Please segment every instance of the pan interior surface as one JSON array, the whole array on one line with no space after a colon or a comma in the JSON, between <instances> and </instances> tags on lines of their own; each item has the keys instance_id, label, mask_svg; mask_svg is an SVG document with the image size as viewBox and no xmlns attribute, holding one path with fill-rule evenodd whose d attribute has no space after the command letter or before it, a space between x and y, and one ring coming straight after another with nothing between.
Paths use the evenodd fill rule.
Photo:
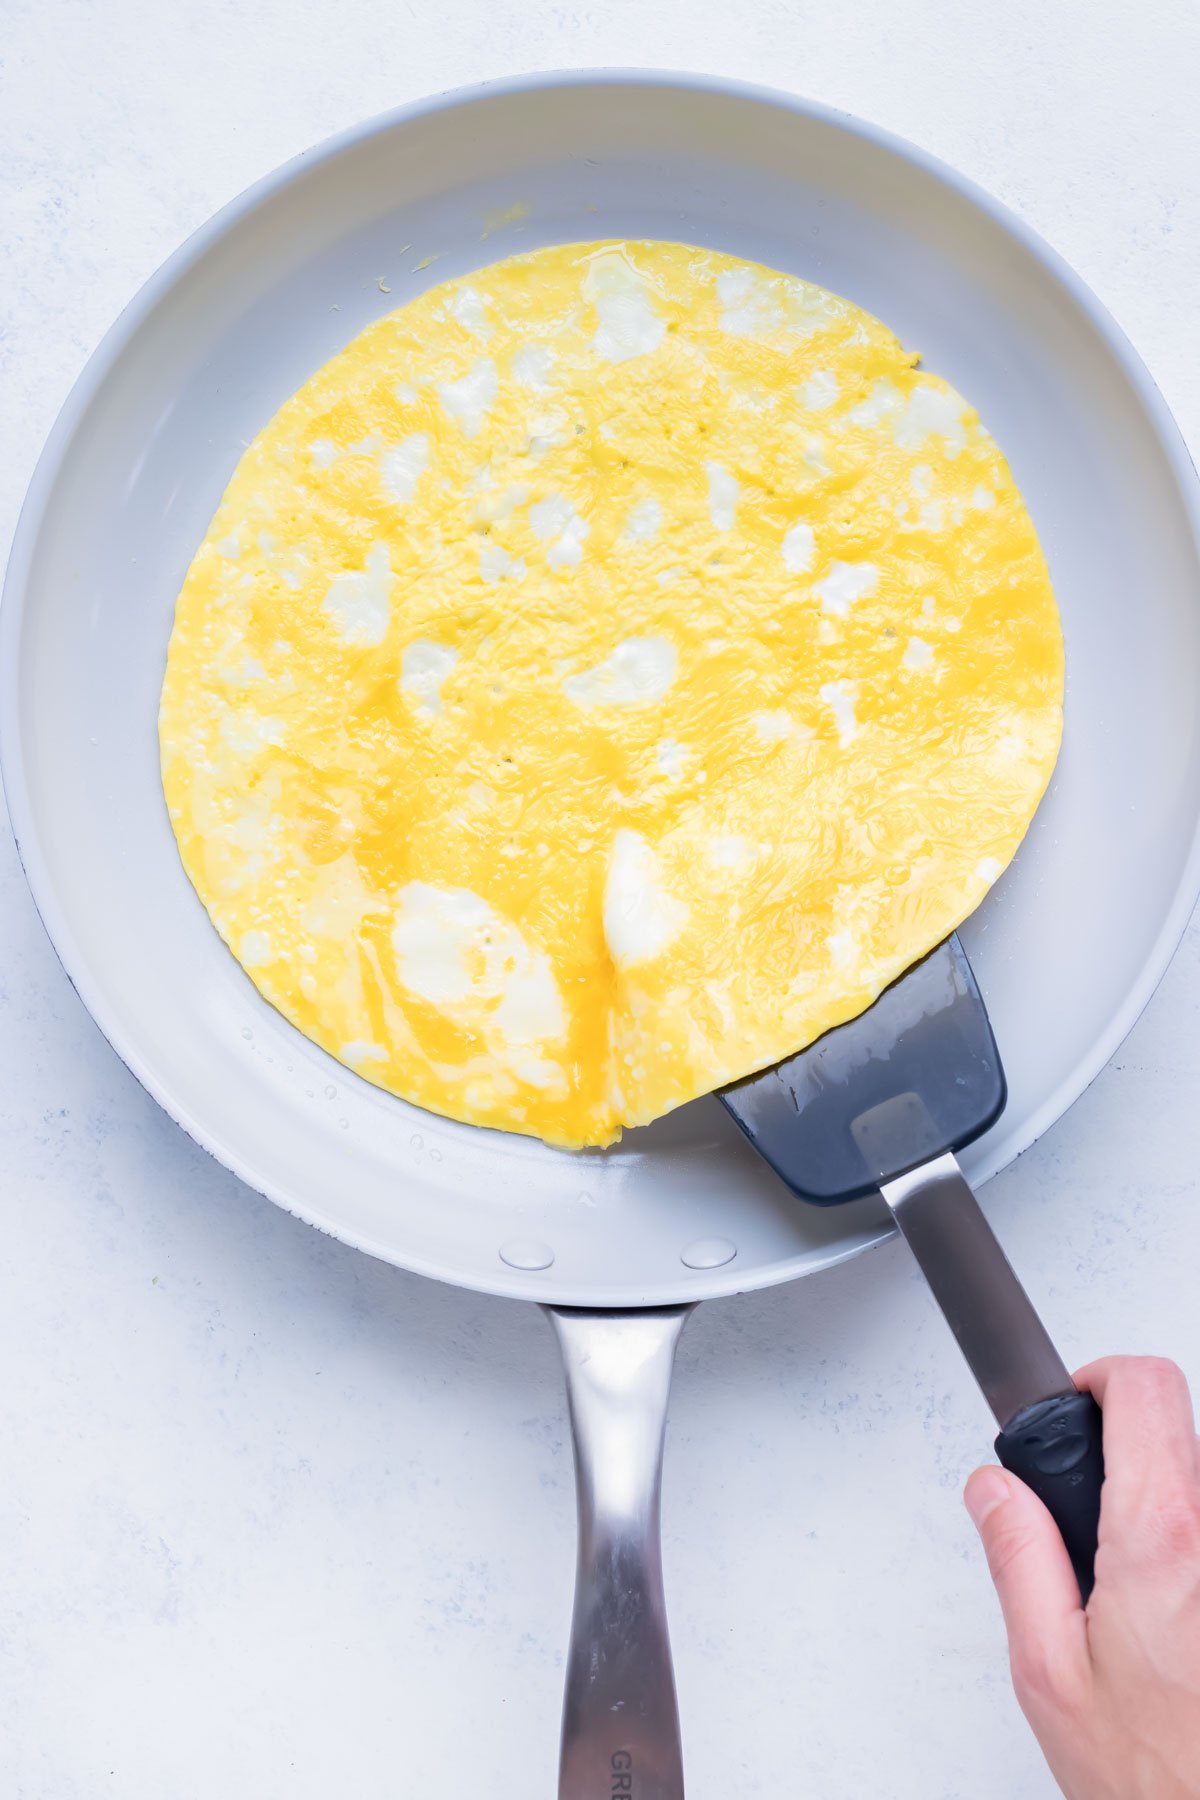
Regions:
<instances>
[{"instance_id":1,"label":"pan interior surface","mask_svg":"<svg viewBox=\"0 0 1200 1800\"><path fill-rule=\"evenodd\" d=\"M873 311L977 406L1009 460L1045 548L1067 641L1066 735L1057 775L1014 865L963 933L1009 1074L1008 1110L963 1160L978 1181L1030 1144L1095 1074L1147 999L1185 922L1196 887L1200 744L1193 702L1200 674L1195 478L1152 384L1100 310L1050 253L953 176L866 128L790 100L690 78L597 76L511 83L408 110L304 157L228 208L153 279L96 355L66 407L36 475L13 553L1 622L5 779L18 839L42 914L82 998L134 1071L182 1124L248 1181L308 1220L384 1258L441 1278L509 1294L599 1307L674 1302L789 1279L853 1253L884 1233L882 1208L869 1201L825 1212L792 1201L715 1100L697 1101L607 1150L574 1154L429 1115L371 1087L307 1042L262 1000L212 929L179 864L159 784L154 722L175 596L240 451L289 394L367 323L429 285L526 247L589 238L666 238L708 245L809 278Z\"/></svg>"}]
</instances>

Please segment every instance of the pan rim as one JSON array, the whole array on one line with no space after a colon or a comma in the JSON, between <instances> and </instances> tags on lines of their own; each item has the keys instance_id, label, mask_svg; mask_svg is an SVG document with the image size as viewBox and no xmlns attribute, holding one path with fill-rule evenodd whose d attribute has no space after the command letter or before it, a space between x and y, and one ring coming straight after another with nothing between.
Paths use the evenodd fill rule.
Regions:
<instances>
[{"instance_id":1,"label":"pan rim","mask_svg":"<svg viewBox=\"0 0 1200 1800\"><path fill-rule=\"evenodd\" d=\"M375 115L297 154L237 194L187 237L131 298L88 359L68 394L37 461L14 531L0 608L0 766L16 847L40 918L63 969L100 1031L142 1087L191 1138L242 1181L295 1216L357 1249L423 1276L507 1297L603 1306L596 1296L555 1290L546 1278L499 1267L494 1280L466 1274L433 1257L400 1258L379 1242L336 1225L309 1205L301 1205L237 1148L199 1122L189 1102L162 1079L108 1005L78 944L43 855L18 726L18 659L30 574L47 507L81 424L116 363L162 300L237 223L310 169L424 116L470 108L485 99L566 88L653 87L739 99L827 124L925 173L970 203L1026 250L1085 317L1132 389L1165 459L1200 557L1200 484L1181 433L1150 372L1106 308L1058 252L1003 203L941 159L889 131L834 107L767 86L693 71L614 67L519 74L447 90ZM1178 882L1137 978L1090 1050L1042 1101L1026 1123L1015 1151L1005 1145L980 1176L985 1180L1031 1145L1086 1091L1136 1022L1166 973L1200 894L1200 819L1198 815ZM876 1237L830 1248L821 1262L786 1257L741 1275L733 1266L689 1282L687 1298L700 1299L771 1286L854 1257L892 1233L882 1222ZM644 1295L644 1304L678 1303L676 1286Z\"/></svg>"}]
</instances>

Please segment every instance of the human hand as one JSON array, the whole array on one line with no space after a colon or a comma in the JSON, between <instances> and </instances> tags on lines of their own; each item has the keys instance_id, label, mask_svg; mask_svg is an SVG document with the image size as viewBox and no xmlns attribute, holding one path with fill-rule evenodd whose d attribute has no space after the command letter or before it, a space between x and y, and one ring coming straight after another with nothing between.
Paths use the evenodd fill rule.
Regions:
<instances>
[{"instance_id":1,"label":"human hand","mask_svg":"<svg viewBox=\"0 0 1200 1800\"><path fill-rule=\"evenodd\" d=\"M1152 1357L1112 1357L1093 1363L1076 1375L1077 1386L1091 1391L1102 1408L1105 1467L1093 1592L1085 1612L1064 1545L1044 1505L1019 1479L991 1465L974 1471L966 1486L965 1501L982 1539L1004 1614L1016 1695L1067 1800L1197 1800L1200 1795L1200 1459L1188 1383L1175 1363Z\"/></svg>"}]
</instances>

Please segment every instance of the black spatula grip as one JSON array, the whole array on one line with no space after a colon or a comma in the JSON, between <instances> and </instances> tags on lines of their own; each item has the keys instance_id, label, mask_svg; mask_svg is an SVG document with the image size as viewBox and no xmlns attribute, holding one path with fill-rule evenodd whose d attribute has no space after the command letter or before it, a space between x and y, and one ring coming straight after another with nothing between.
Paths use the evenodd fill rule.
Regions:
<instances>
[{"instance_id":1,"label":"black spatula grip","mask_svg":"<svg viewBox=\"0 0 1200 1800\"><path fill-rule=\"evenodd\" d=\"M996 1452L1004 1467L1021 1478L1044 1503L1059 1528L1071 1560L1085 1605L1093 1588L1103 1470L1102 1412L1090 1393L1072 1392L1027 1406L1013 1417L995 1441Z\"/></svg>"}]
</instances>

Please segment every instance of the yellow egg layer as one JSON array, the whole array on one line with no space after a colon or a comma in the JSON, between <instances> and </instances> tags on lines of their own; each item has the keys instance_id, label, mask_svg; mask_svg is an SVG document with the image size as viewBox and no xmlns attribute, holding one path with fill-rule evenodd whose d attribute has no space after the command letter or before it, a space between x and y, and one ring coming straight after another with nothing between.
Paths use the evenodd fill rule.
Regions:
<instances>
[{"instance_id":1,"label":"yellow egg layer","mask_svg":"<svg viewBox=\"0 0 1200 1800\"><path fill-rule=\"evenodd\" d=\"M543 248L433 289L365 330L284 405L242 457L180 594L162 696L160 730L165 795L186 870L219 931L264 996L315 1042L372 1081L432 1111L573 1146L592 1145L789 1054L853 1015L972 911L1016 850L1050 775L1060 739L1063 655L1056 605L1033 527L1004 459L972 408L862 309L806 282L706 250L663 242Z\"/></svg>"}]
</instances>

